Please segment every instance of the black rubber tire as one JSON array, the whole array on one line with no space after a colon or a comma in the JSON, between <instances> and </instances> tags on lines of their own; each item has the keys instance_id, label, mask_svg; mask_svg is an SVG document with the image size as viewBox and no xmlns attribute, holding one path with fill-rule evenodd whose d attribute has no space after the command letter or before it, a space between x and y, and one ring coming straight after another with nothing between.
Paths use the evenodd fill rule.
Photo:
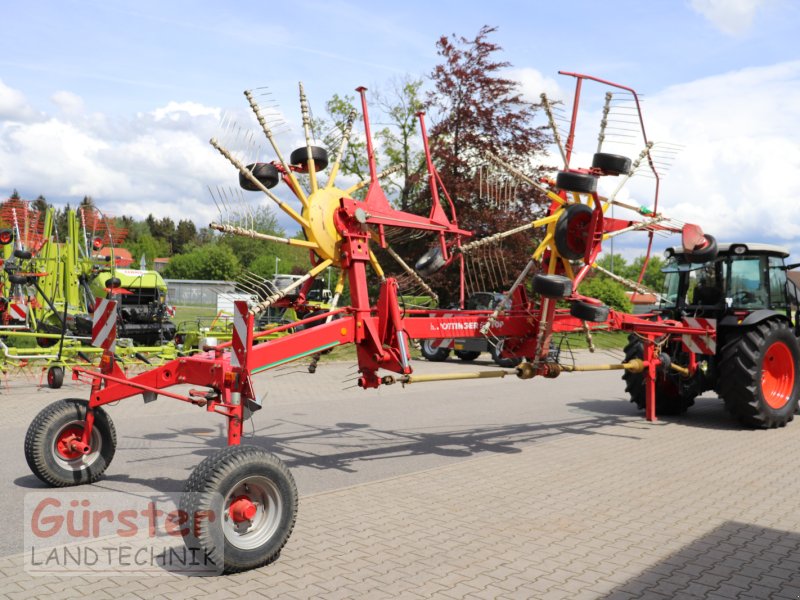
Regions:
<instances>
[{"instance_id":1,"label":"black rubber tire","mask_svg":"<svg viewBox=\"0 0 800 600\"><path fill-rule=\"evenodd\" d=\"M502 346L499 348L495 345L490 344L489 351L493 361L501 368L513 368L519 365L522 361L522 357L500 357Z\"/></svg>"},{"instance_id":2,"label":"black rubber tire","mask_svg":"<svg viewBox=\"0 0 800 600\"><path fill-rule=\"evenodd\" d=\"M227 447L206 458L194 470L187 481L180 503L180 510L188 516L189 534L183 538L188 549L200 548L223 573L234 573L263 566L275 560L291 535L296 519L298 504L298 493L294 479L285 464L275 456L262 448L246 445ZM229 502L237 490L241 492L236 498L244 496L255 503L257 512L242 532L235 532ZM264 539L258 539L259 532Z\"/></svg>"},{"instance_id":3,"label":"black rubber tire","mask_svg":"<svg viewBox=\"0 0 800 600\"><path fill-rule=\"evenodd\" d=\"M578 260L584 258L588 241L588 229L594 210L586 204L572 204L567 206L555 226L554 241L556 248L561 255L569 260Z\"/></svg>"},{"instance_id":4,"label":"black rubber tire","mask_svg":"<svg viewBox=\"0 0 800 600\"><path fill-rule=\"evenodd\" d=\"M694 403L694 397L681 392L667 379L661 375L657 375L656 382L656 411L657 415L674 416L685 413ZM625 390L630 395L630 401L640 409L645 409L646 403L646 390L644 374L624 371L622 378L626 385ZM642 341L637 336L629 336L629 340L624 350L625 354L625 362L635 359L642 359L644 354Z\"/></svg>"},{"instance_id":5,"label":"black rubber tire","mask_svg":"<svg viewBox=\"0 0 800 600\"><path fill-rule=\"evenodd\" d=\"M476 360L480 356L481 352L475 351L463 351L456 350L454 353L456 357L462 361L466 362L470 362Z\"/></svg>"},{"instance_id":6,"label":"black rubber tire","mask_svg":"<svg viewBox=\"0 0 800 600\"><path fill-rule=\"evenodd\" d=\"M57 389L61 388L63 383L64 377L64 368L59 366L51 366L47 372L47 379L48 387L52 389Z\"/></svg>"},{"instance_id":7,"label":"black rubber tire","mask_svg":"<svg viewBox=\"0 0 800 600\"><path fill-rule=\"evenodd\" d=\"M718 256L718 246L715 237L709 234L704 234L707 243L704 248L687 253L686 258L693 263L703 263L712 261Z\"/></svg>"},{"instance_id":8,"label":"black rubber tire","mask_svg":"<svg viewBox=\"0 0 800 600\"><path fill-rule=\"evenodd\" d=\"M0 245L6 245L14 241L14 235L13 230L9 229L0 229Z\"/></svg>"},{"instance_id":9,"label":"black rubber tire","mask_svg":"<svg viewBox=\"0 0 800 600\"><path fill-rule=\"evenodd\" d=\"M37 345L42 348L47 348L55 346L59 343L59 339L53 338L37 337L36 340Z\"/></svg>"},{"instance_id":10,"label":"black rubber tire","mask_svg":"<svg viewBox=\"0 0 800 600\"><path fill-rule=\"evenodd\" d=\"M556 184L559 189L573 192L584 193L594 193L597 188L597 177L584 173L579 173L566 171L562 171L557 174L556 180Z\"/></svg>"},{"instance_id":11,"label":"black rubber tire","mask_svg":"<svg viewBox=\"0 0 800 600\"><path fill-rule=\"evenodd\" d=\"M592 168L598 169L607 175L615 175L628 174L632 165L631 159L625 156L614 154L598 152L593 155Z\"/></svg>"},{"instance_id":12,"label":"black rubber tire","mask_svg":"<svg viewBox=\"0 0 800 600\"><path fill-rule=\"evenodd\" d=\"M23 260L27 260L32 258L32 254L30 251L18 249L13 250L13 257Z\"/></svg>"},{"instance_id":13,"label":"black rubber tire","mask_svg":"<svg viewBox=\"0 0 800 600\"><path fill-rule=\"evenodd\" d=\"M532 287L534 292L549 298L564 298L569 296L573 293L572 282L568 277L560 275L552 275L538 274L533 277Z\"/></svg>"},{"instance_id":14,"label":"black rubber tire","mask_svg":"<svg viewBox=\"0 0 800 600\"><path fill-rule=\"evenodd\" d=\"M800 378L797 373L800 362L800 345L789 324L781 319L771 319L734 333L726 340L719 353L719 376L718 393L725 403L726 409L743 424L749 427L760 428L782 427L793 420L798 403L798 394L800 390ZM764 395L763 384L765 361L769 349L778 342L784 344L791 354L793 371L792 375L791 392L785 404L776 408L769 405Z\"/></svg>"},{"instance_id":15,"label":"black rubber tire","mask_svg":"<svg viewBox=\"0 0 800 600\"><path fill-rule=\"evenodd\" d=\"M309 157L308 147L303 146L294 150L290 156L290 162L293 166L297 167L300 172L307 172L308 166L308 155ZM317 146L310 146L311 156L314 160L315 172L323 171L328 165L328 154L325 149Z\"/></svg>"},{"instance_id":16,"label":"black rubber tire","mask_svg":"<svg viewBox=\"0 0 800 600\"><path fill-rule=\"evenodd\" d=\"M435 273L445 266L446 262L442 253L441 246L437 244L428 249L415 263L415 269L421 276L426 277Z\"/></svg>"},{"instance_id":17,"label":"black rubber tire","mask_svg":"<svg viewBox=\"0 0 800 600\"><path fill-rule=\"evenodd\" d=\"M269 189L275 187L280 181L280 174L275 166L270 163L252 163L246 167L262 185ZM250 191L262 191L250 179L243 174L239 172L239 184L241 188Z\"/></svg>"},{"instance_id":18,"label":"black rubber tire","mask_svg":"<svg viewBox=\"0 0 800 600\"><path fill-rule=\"evenodd\" d=\"M421 353L423 357L432 362L441 362L446 361L450 354L450 350L446 348L433 348L432 343L437 340L430 339L426 339L421 341Z\"/></svg>"},{"instance_id":19,"label":"black rubber tire","mask_svg":"<svg viewBox=\"0 0 800 600\"><path fill-rule=\"evenodd\" d=\"M25 276L9 273L7 277L11 284L26 284L29 279Z\"/></svg>"},{"instance_id":20,"label":"black rubber tire","mask_svg":"<svg viewBox=\"0 0 800 600\"><path fill-rule=\"evenodd\" d=\"M111 277L113 278L109 278L106 282L106 287L110 289L113 289L121 287L121 281L120 279L116 277Z\"/></svg>"},{"instance_id":21,"label":"black rubber tire","mask_svg":"<svg viewBox=\"0 0 800 600\"><path fill-rule=\"evenodd\" d=\"M594 304L580 300L573 300L570 306L570 315L583 321L600 323L606 321L609 315L610 310L608 306L601 304Z\"/></svg>"},{"instance_id":22,"label":"black rubber tire","mask_svg":"<svg viewBox=\"0 0 800 600\"><path fill-rule=\"evenodd\" d=\"M71 458L59 454L56 445L58 436L69 427L81 429L86 417L88 402L84 400L68 399L55 402L44 408L34 419L27 430L24 446L25 458L33 474L49 486L60 487L92 483L100 479L114 457L117 442L115 428L107 413L100 407L93 409L94 415L93 433L91 438L92 450L89 454L81 457Z\"/></svg>"}]
</instances>

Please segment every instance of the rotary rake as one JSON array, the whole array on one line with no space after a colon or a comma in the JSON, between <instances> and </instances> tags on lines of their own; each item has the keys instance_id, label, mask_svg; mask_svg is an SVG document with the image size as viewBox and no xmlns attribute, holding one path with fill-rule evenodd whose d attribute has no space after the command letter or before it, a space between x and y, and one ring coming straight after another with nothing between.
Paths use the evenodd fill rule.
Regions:
<instances>
[{"instance_id":1,"label":"rotary rake","mask_svg":"<svg viewBox=\"0 0 800 600\"><path fill-rule=\"evenodd\" d=\"M262 407L253 385L253 376L297 359L314 356L343 344L356 345L360 388L461 378L554 377L565 370L589 370L599 368L562 365L554 360L549 350L552 334L601 327L637 333L644 342L644 357L605 367L641 372L647 383L647 418L655 419L654 380L661 365L657 348L675 335L708 334L706 329L619 313L576 291L608 238L628 230L680 232L687 251L710 254L714 239L693 226L673 227L653 208L641 222L608 218L605 211L614 200L600 198L595 187L600 176L627 176L633 167L627 158L599 153L590 169L569 168L575 125L575 114L564 154L566 165L553 182L530 181L550 199L547 217L483 241L468 242L472 234L459 226L453 203L436 171L428 145L424 114L418 114L432 200L430 213L422 216L394 209L384 192L375 159L364 87L359 89L368 153L369 181L343 189L335 184L355 116L351 117L332 161L324 149L313 145L308 104L301 85L300 100L306 143L286 158L278 146L268 116L250 91L244 94L277 159L270 162L251 162L215 138L210 143L237 169L241 188L261 192L301 227L305 239L286 238L255 232L245 219L222 218L211 226L221 232L307 248L311 258L311 269L288 288L270 290L256 303L236 302L232 340L191 356L181 357L128 378L110 350L103 353L99 370L75 366L72 377L90 384L89 400L63 400L46 407L29 427L25 444L26 460L36 476L52 487L92 483L101 477L114 457L116 440L113 426L103 406L139 395L147 402L162 396L200 407L227 420L227 448L205 459L188 478L180 509L180 528L187 545L200 547L224 573L258 567L275 559L292 531L299 499L292 476L280 460L263 449L241 444L243 422ZM409 280L428 289L423 276L452 263L459 267L463 303L468 254L486 243L533 228L545 228L544 236L507 294L507 301L494 311L457 311L401 308L397 278L386 276L372 248L385 248ZM462 374L414 375L410 357L410 340L453 336L504 339L501 356L525 359L515 370L500 369ZM339 271L331 309L293 323L256 332L256 320L273 306L302 304L316 277L330 267ZM411 268L388 244L398 232L433 236L435 243ZM296 199L293 207L272 190L282 182ZM368 271L380 280L377 297L369 297ZM338 307L345 280L349 283L351 304ZM170 389L183 383L193 386L186 392ZM577 99L586 76L574 75L578 82ZM533 297L525 284L533 271ZM690 371L698 365L670 366ZM558 300L569 303L570 309L558 307ZM641 160L650 161L646 150Z\"/></svg>"}]
</instances>

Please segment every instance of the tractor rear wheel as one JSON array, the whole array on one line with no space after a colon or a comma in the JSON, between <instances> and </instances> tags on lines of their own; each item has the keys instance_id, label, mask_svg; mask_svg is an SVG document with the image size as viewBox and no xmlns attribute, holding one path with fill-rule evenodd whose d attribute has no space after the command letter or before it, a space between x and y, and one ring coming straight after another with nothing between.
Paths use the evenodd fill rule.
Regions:
<instances>
[{"instance_id":1,"label":"tractor rear wheel","mask_svg":"<svg viewBox=\"0 0 800 600\"><path fill-rule=\"evenodd\" d=\"M657 374L656 383L656 413L662 415L673 416L685 413L694 403L694 396L681 391L670 379ZM625 391L630 395L630 400L640 409L644 409L646 405L646 387L644 373L636 373L625 371L622 378L626 385ZM625 354L625 363L634 359L642 359L644 355L643 341L634 336L630 336L629 341L624 350Z\"/></svg>"},{"instance_id":2,"label":"tractor rear wheel","mask_svg":"<svg viewBox=\"0 0 800 600\"><path fill-rule=\"evenodd\" d=\"M116 433L113 423L105 411L99 407L93 409L94 419L89 445L90 449L88 453L82 453L74 448L70 443L80 439L83 434L88 405L86 400L70 399L55 402L46 407L38 414L29 427L26 435L24 447L26 460L34 475L47 484L53 487L62 487L96 482L102 476L114 457L116 445Z\"/></svg>"},{"instance_id":3,"label":"tractor rear wheel","mask_svg":"<svg viewBox=\"0 0 800 600\"><path fill-rule=\"evenodd\" d=\"M429 339L424 339L421 344L421 355L428 360L434 362L439 362L446 361L451 351L447 348L436 347L432 344L437 340Z\"/></svg>"},{"instance_id":4,"label":"tractor rear wheel","mask_svg":"<svg viewBox=\"0 0 800 600\"><path fill-rule=\"evenodd\" d=\"M295 523L298 505L298 494L294 480L285 464L272 454L261 448L253 446L229 446L208 457L197 466L188 479L180 503L180 510L189 517L190 528L183 541L190 550L200 548L223 573L233 573L263 566L275 560L290 537Z\"/></svg>"},{"instance_id":5,"label":"tractor rear wheel","mask_svg":"<svg viewBox=\"0 0 800 600\"><path fill-rule=\"evenodd\" d=\"M727 409L743 424L750 427L765 428L783 427L792 420L797 407L800 382L796 368L800 360L800 345L788 323L782 320L772 319L737 333L726 341L721 351L718 392L724 401Z\"/></svg>"}]
</instances>

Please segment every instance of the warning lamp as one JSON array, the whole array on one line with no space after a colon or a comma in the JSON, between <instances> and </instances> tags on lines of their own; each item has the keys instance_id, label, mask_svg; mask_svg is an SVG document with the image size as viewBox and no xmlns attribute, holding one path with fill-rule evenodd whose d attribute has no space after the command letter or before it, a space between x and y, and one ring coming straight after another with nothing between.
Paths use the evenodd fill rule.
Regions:
<instances>
[{"instance_id":1,"label":"warning lamp","mask_svg":"<svg viewBox=\"0 0 800 600\"><path fill-rule=\"evenodd\" d=\"M92 249L95 251L99 251L103 246L103 238L99 237L95 237L92 241Z\"/></svg>"},{"instance_id":2,"label":"warning lamp","mask_svg":"<svg viewBox=\"0 0 800 600\"><path fill-rule=\"evenodd\" d=\"M0 230L0 245L6 245L10 243L14 240L14 235L12 230L8 229Z\"/></svg>"}]
</instances>

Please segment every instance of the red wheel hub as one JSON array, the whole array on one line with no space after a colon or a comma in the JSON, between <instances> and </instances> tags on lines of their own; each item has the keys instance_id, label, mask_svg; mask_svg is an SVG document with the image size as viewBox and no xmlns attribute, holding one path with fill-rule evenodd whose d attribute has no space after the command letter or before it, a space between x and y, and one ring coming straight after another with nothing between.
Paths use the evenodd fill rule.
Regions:
<instances>
[{"instance_id":1,"label":"red wheel hub","mask_svg":"<svg viewBox=\"0 0 800 600\"><path fill-rule=\"evenodd\" d=\"M567 225L567 233L566 242L570 249L579 253L584 253L587 245L588 235L592 214L588 212L579 212L570 218Z\"/></svg>"},{"instance_id":2,"label":"red wheel hub","mask_svg":"<svg viewBox=\"0 0 800 600\"><path fill-rule=\"evenodd\" d=\"M231 502L229 509L229 513L234 522L239 523L246 521L250 521L255 517L257 510L256 505L246 496L239 496Z\"/></svg>"},{"instance_id":3,"label":"red wheel hub","mask_svg":"<svg viewBox=\"0 0 800 600\"><path fill-rule=\"evenodd\" d=\"M761 388L764 399L769 406L774 409L780 409L788 403L794 388L795 378L795 367L791 351L784 342L777 341L768 348L765 354L762 369Z\"/></svg>"},{"instance_id":4,"label":"red wheel hub","mask_svg":"<svg viewBox=\"0 0 800 600\"><path fill-rule=\"evenodd\" d=\"M84 453L78 450L73 447L73 442L81 440L83 433L83 427L78 425L72 425L65 428L60 433L56 441L56 449L59 455L66 460L74 460L84 455Z\"/></svg>"}]
</instances>

